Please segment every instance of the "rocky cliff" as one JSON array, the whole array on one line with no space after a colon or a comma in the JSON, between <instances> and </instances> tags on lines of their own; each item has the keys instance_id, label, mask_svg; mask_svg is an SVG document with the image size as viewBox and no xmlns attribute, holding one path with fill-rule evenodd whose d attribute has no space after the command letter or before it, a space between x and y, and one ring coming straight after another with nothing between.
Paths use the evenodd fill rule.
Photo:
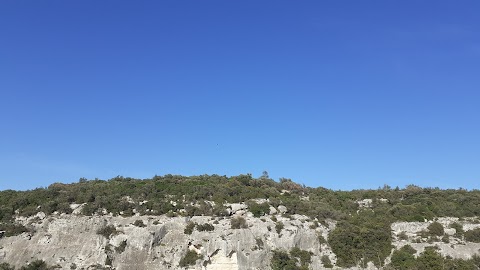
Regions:
<instances>
[{"instance_id":1,"label":"rocky cliff","mask_svg":"<svg viewBox=\"0 0 480 270\"><path fill-rule=\"evenodd\" d=\"M17 221L31 228L33 232L0 239L0 263L6 262L19 267L38 258L61 269L136 269L140 270L159 269L216 269L220 270L237 269L269 269L273 250L290 250L295 247L311 253L310 269L325 269L321 258L327 256L332 263L336 263L336 257L325 240L335 227L335 221L320 223L301 215L285 216L273 214L287 209L271 209L271 214L256 219L243 204L229 205L232 216L222 217L197 216L191 217L141 216L126 217L107 215L84 216L77 214L57 214L46 216L41 212L30 218L17 217ZM442 255L467 259L480 251L480 244L466 242L455 236L455 229L445 229L445 237L441 240L425 240L417 235L426 230L431 221L424 222L399 222L391 224L394 248L410 245L419 253L429 246L437 246ZM441 218L437 221L447 228L454 222L462 224L464 231L480 227L468 220L460 221L456 218ZM246 222L238 229L232 228L232 219L242 218ZM196 254L192 262L185 262L187 253ZM366 268L376 269L370 262ZM191 231L185 229L190 226Z\"/></svg>"}]
</instances>

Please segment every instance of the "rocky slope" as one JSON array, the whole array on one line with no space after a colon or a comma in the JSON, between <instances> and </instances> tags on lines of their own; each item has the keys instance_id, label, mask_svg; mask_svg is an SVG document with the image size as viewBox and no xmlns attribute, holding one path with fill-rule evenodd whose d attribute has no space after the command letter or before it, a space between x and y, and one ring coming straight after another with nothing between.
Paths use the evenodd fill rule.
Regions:
<instances>
[{"instance_id":1,"label":"rocky slope","mask_svg":"<svg viewBox=\"0 0 480 270\"><path fill-rule=\"evenodd\" d=\"M0 238L0 263L6 262L18 267L36 259L42 259L50 265L56 265L63 269L136 269L140 270L159 269L181 269L180 263L190 249L200 255L194 264L185 268L192 269L269 269L273 250L291 250L294 246L312 253L310 269L325 269L320 257L326 255L334 265L337 259L326 242L329 232L335 228L335 221L320 224L302 215L287 216L273 213L287 211L282 206L271 210L271 214L260 218L253 217L244 204L234 204L229 206L232 216L226 217L215 217L201 216L191 217L143 216L124 217L108 215L82 216L76 211L72 214L57 214L46 216L40 212L36 216L27 218L18 217L17 221L33 229L36 232ZM455 236L455 229L448 229L451 223L458 222L462 224L464 231L479 227L480 224L474 224L471 220L459 221L455 218L442 218L437 221L444 225L447 238L427 241L418 236L432 222L401 222L392 224L392 232L395 249L408 244L421 253L426 246L438 246L440 253L457 258L469 258L480 251L480 243L468 243ZM189 234L184 231L192 223L213 225L213 230L199 231L198 227ZM245 228L232 229L231 218L243 217L246 222ZM99 234L106 228L114 229L107 233ZM371 263L367 268L376 269Z\"/></svg>"}]
</instances>

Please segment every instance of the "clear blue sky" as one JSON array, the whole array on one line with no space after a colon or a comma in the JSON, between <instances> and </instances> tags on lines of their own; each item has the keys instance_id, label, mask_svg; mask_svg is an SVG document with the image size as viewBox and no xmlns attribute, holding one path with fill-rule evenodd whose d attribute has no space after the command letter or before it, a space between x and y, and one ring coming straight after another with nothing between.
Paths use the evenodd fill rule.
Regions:
<instances>
[{"instance_id":1,"label":"clear blue sky","mask_svg":"<svg viewBox=\"0 0 480 270\"><path fill-rule=\"evenodd\" d=\"M480 1L92 1L32 1L1 1L0 14L0 189L28 189L56 182L75 182L81 177L106 179L119 175L143 178L166 174L198 175L205 174L235 175L248 172L258 177L264 169L275 179L286 177L309 186L322 186L335 189L376 188L385 184L402 187L409 183L424 186L479 188L480 176Z\"/></svg>"}]
</instances>

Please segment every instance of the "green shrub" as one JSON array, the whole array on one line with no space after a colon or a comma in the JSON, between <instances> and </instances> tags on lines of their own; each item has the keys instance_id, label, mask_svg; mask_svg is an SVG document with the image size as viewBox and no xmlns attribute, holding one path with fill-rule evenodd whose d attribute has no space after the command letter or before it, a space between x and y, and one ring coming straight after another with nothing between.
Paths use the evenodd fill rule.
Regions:
<instances>
[{"instance_id":1,"label":"green shrub","mask_svg":"<svg viewBox=\"0 0 480 270\"><path fill-rule=\"evenodd\" d=\"M196 223L190 222L188 222L184 230L184 233L188 235L191 235L192 234L194 229L196 225Z\"/></svg>"},{"instance_id":2,"label":"green shrub","mask_svg":"<svg viewBox=\"0 0 480 270\"><path fill-rule=\"evenodd\" d=\"M201 257L197 252L196 252L192 250L188 250L184 257L180 260L179 265L181 267L186 267L191 265L195 265L197 260L202 258Z\"/></svg>"},{"instance_id":3,"label":"green shrub","mask_svg":"<svg viewBox=\"0 0 480 270\"><path fill-rule=\"evenodd\" d=\"M62 202L58 204L57 207L56 211L59 211L57 212L62 213L71 214L73 210L71 208L69 203L67 202Z\"/></svg>"},{"instance_id":4,"label":"green shrub","mask_svg":"<svg viewBox=\"0 0 480 270\"><path fill-rule=\"evenodd\" d=\"M418 232L417 231L417 236L419 236L421 238L429 238L430 236L430 232L426 230L422 230Z\"/></svg>"},{"instance_id":5,"label":"green shrub","mask_svg":"<svg viewBox=\"0 0 480 270\"><path fill-rule=\"evenodd\" d=\"M349 267L354 266L362 262L364 264L371 261L378 266L382 265L385 259L391 253L392 245L390 223L386 220L384 216L369 211L365 211L359 215L353 216L347 220L339 222L336 227L329 235L328 241L333 251L337 257L337 266L344 267Z\"/></svg>"},{"instance_id":6,"label":"green shrub","mask_svg":"<svg viewBox=\"0 0 480 270\"><path fill-rule=\"evenodd\" d=\"M326 268L333 268L333 264L332 264L330 259L328 255L323 255L321 258L322 265Z\"/></svg>"},{"instance_id":7,"label":"green shrub","mask_svg":"<svg viewBox=\"0 0 480 270\"><path fill-rule=\"evenodd\" d=\"M229 214L229 213L224 205L220 203L221 204L217 204L213 207L212 212L213 215L221 217L222 216L228 216Z\"/></svg>"},{"instance_id":8,"label":"green shrub","mask_svg":"<svg viewBox=\"0 0 480 270\"><path fill-rule=\"evenodd\" d=\"M430 236L443 236L444 234L444 229L443 225L438 222L434 221L436 222L431 223L427 228L429 232Z\"/></svg>"},{"instance_id":9,"label":"green shrub","mask_svg":"<svg viewBox=\"0 0 480 270\"><path fill-rule=\"evenodd\" d=\"M206 224L198 224L196 227L197 230L200 231L212 231L214 230L214 226L208 223L204 223Z\"/></svg>"},{"instance_id":10,"label":"green shrub","mask_svg":"<svg viewBox=\"0 0 480 270\"><path fill-rule=\"evenodd\" d=\"M270 208L269 204L265 202L261 204L256 203L256 202L251 201L247 203L249 207L250 213L251 211L254 216L255 217L259 217L268 214L270 210Z\"/></svg>"},{"instance_id":11,"label":"green shrub","mask_svg":"<svg viewBox=\"0 0 480 270\"><path fill-rule=\"evenodd\" d=\"M118 253L123 253L125 251L127 244L127 240L125 240L121 242L119 246L115 247L115 251Z\"/></svg>"},{"instance_id":12,"label":"green shrub","mask_svg":"<svg viewBox=\"0 0 480 270\"><path fill-rule=\"evenodd\" d=\"M444 259L435 249L435 248L430 247L426 247L424 252L421 253L416 260L415 265L416 269L429 270L436 270L443 269L444 263Z\"/></svg>"},{"instance_id":13,"label":"green shrub","mask_svg":"<svg viewBox=\"0 0 480 270\"><path fill-rule=\"evenodd\" d=\"M395 250L392 254L391 261L391 265L395 268L393 269L402 270L406 270L414 268L415 264L415 259L414 254L417 252L410 245L406 245L401 248L397 250Z\"/></svg>"},{"instance_id":14,"label":"green shrub","mask_svg":"<svg viewBox=\"0 0 480 270\"><path fill-rule=\"evenodd\" d=\"M236 217L231 219L231 228L234 229L239 229L246 228L248 227L246 222L245 218L241 217Z\"/></svg>"},{"instance_id":15,"label":"green shrub","mask_svg":"<svg viewBox=\"0 0 480 270\"><path fill-rule=\"evenodd\" d=\"M464 232L465 240L471 242L480 243L480 228L475 228L477 229L469 230Z\"/></svg>"},{"instance_id":16,"label":"green shrub","mask_svg":"<svg viewBox=\"0 0 480 270\"><path fill-rule=\"evenodd\" d=\"M115 227L114 225L106 225L108 226L101 227L101 228L97 230L97 234L101 235L108 239L110 238L110 236L118 234L118 232Z\"/></svg>"},{"instance_id":17,"label":"green shrub","mask_svg":"<svg viewBox=\"0 0 480 270\"><path fill-rule=\"evenodd\" d=\"M81 209L81 213L86 216L91 216L95 214L97 212L98 208L94 203L88 203L84 205L83 206Z\"/></svg>"},{"instance_id":18,"label":"green shrub","mask_svg":"<svg viewBox=\"0 0 480 270\"><path fill-rule=\"evenodd\" d=\"M0 266L0 270L15 270L15 268L9 264L7 263L1 263Z\"/></svg>"},{"instance_id":19,"label":"green shrub","mask_svg":"<svg viewBox=\"0 0 480 270\"><path fill-rule=\"evenodd\" d=\"M134 226L141 227L146 227L146 226L142 220L136 220L133 224Z\"/></svg>"},{"instance_id":20,"label":"green shrub","mask_svg":"<svg viewBox=\"0 0 480 270\"><path fill-rule=\"evenodd\" d=\"M6 223L0 223L0 231L5 231L5 232L4 236L7 237L13 236L21 234L25 232L29 232L31 231L21 224L20 224L13 222L8 222Z\"/></svg>"},{"instance_id":21,"label":"green shrub","mask_svg":"<svg viewBox=\"0 0 480 270\"><path fill-rule=\"evenodd\" d=\"M283 228L284 228L284 224L280 221L278 222L276 222L275 227L277 234L280 234Z\"/></svg>"},{"instance_id":22,"label":"green shrub","mask_svg":"<svg viewBox=\"0 0 480 270\"><path fill-rule=\"evenodd\" d=\"M457 222L453 222L455 223L450 224L450 228L452 228L456 230L455 235L457 237L462 237L464 233L463 226Z\"/></svg>"},{"instance_id":23,"label":"green shrub","mask_svg":"<svg viewBox=\"0 0 480 270\"><path fill-rule=\"evenodd\" d=\"M433 244L432 243L440 241L438 240L440 239L436 236L430 236L427 241L427 243Z\"/></svg>"},{"instance_id":24,"label":"green shrub","mask_svg":"<svg viewBox=\"0 0 480 270\"><path fill-rule=\"evenodd\" d=\"M458 259L453 259L449 257L448 257L444 259L444 264L443 269L454 270L478 270L480 265L476 265L474 260L473 258L468 260Z\"/></svg>"},{"instance_id":25,"label":"green shrub","mask_svg":"<svg viewBox=\"0 0 480 270\"><path fill-rule=\"evenodd\" d=\"M274 250L271 260L270 265L273 270L305 270L309 269L309 264L311 263L311 259L312 253L298 248L293 248L290 252L290 256L288 252L279 250Z\"/></svg>"},{"instance_id":26,"label":"green shrub","mask_svg":"<svg viewBox=\"0 0 480 270\"><path fill-rule=\"evenodd\" d=\"M448 243L450 242L449 237L448 235L444 235L441 240L443 241L441 242Z\"/></svg>"},{"instance_id":27,"label":"green shrub","mask_svg":"<svg viewBox=\"0 0 480 270\"><path fill-rule=\"evenodd\" d=\"M478 268L476 269L480 269L480 255L476 254L474 254L471 259L472 263Z\"/></svg>"},{"instance_id":28,"label":"green shrub","mask_svg":"<svg viewBox=\"0 0 480 270\"><path fill-rule=\"evenodd\" d=\"M403 231L398 234L398 239L403 240L407 240L408 238L408 237L405 231Z\"/></svg>"},{"instance_id":29,"label":"green shrub","mask_svg":"<svg viewBox=\"0 0 480 270\"><path fill-rule=\"evenodd\" d=\"M113 262L113 260L110 255L107 255L106 259L105 260L105 265L110 266L112 266Z\"/></svg>"},{"instance_id":30,"label":"green shrub","mask_svg":"<svg viewBox=\"0 0 480 270\"><path fill-rule=\"evenodd\" d=\"M23 267L22 266L21 270L48 270L53 269L47 265L43 260L36 260Z\"/></svg>"},{"instance_id":31,"label":"green shrub","mask_svg":"<svg viewBox=\"0 0 480 270\"><path fill-rule=\"evenodd\" d=\"M297 247L295 247L290 250L290 254L291 256L299 259L300 260L301 266L306 267L311 263L311 257L313 254L313 253L303 250L302 250Z\"/></svg>"},{"instance_id":32,"label":"green shrub","mask_svg":"<svg viewBox=\"0 0 480 270\"><path fill-rule=\"evenodd\" d=\"M297 265L297 261L293 258L291 258L287 252L283 251L274 250L273 253L270 264L272 270L296 270L300 269Z\"/></svg>"},{"instance_id":33,"label":"green shrub","mask_svg":"<svg viewBox=\"0 0 480 270\"><path fill-rule=\"evenodd\" d=\"M318 233L317 236L318 240L320 244L324 244L328 242L326 240L325 238L322 234Z\"/></svg>"}]
</instances>

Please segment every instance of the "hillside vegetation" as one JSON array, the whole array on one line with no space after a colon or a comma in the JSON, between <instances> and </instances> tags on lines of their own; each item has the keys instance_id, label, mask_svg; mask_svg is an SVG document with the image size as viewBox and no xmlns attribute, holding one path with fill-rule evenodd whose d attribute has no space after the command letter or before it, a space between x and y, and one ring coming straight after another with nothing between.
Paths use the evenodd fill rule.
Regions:
<instances>
[{"instance_id":1,"label":"hillside vegetation","mask_svg":"<svg viewBox=\"0 0 480 270\"><path fill-rule=\"evenodd\" d=\"M136 214L142 215L193 216L229 216L225 203L235 203L246 202L255 217L260 217L269 213L269 207L285 206L288 211L285 216L297 214L305 215L318 224L330 219L338 222L327 240L338 259L336 266L347 267L371 262L380 267L392 251L391 223L399 221L418 221L431 220L437 217L475 217L480 215L480 190L468 191L463 189L442 190L438 188L422 188L411 185L401 189L385 186L375 190L334 191L320 187L314 188L304 186L283 178L276 182L265 173L261 178L255 178L248 174L231 177L215 175L206 175L189 177L174 175L156 176L151 179L135 179L118 176L109 180L94 180L80 179L78 183L70 184L55 183L46 188L40 188L28 191L18 191L8 190L0 192L0 231L5 231L6 237L29 231L27 227L15 223L14 216L32 216L40 212L47 214L72 212L71 204L84 204L81 214L89 216L107 214L129 216ZM408 265L413 260L408 250L398 250L394 258L405 257ZM285 258L286 262L276 261L276 265L288 264L289 256L285 253L277 252L274 257L278 260ZM417 260L433 258L438 262L434 250L430 250ZM474 242L479 238L475 230L465 235ZM435 235L441 228L432 228L431 232L436 238L444 234ZM259 198L268 199L268 203L257 203ZM401 264L400 259L393 263ZM428 266L428 261L421 262ZM426 267L421 269L435 269ZM201 225L196 227L202 229Z\"/></svg>"}]
</instances>

